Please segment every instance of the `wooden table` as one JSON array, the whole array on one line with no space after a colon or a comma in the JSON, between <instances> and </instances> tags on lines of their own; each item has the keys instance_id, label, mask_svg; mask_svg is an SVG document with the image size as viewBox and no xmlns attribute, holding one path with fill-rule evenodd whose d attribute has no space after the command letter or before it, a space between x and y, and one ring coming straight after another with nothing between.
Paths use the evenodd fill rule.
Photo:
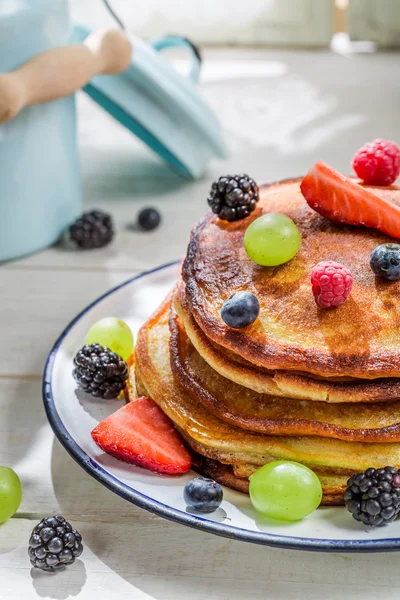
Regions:
<instances>
[{"instance_id":1,"label":"wooden table","mask_svg":"<svg viewBox=\"0 0 400 600\"><path fill-rule=\"evenodd\" d=\"M23 503L15 517L0 527L0 599L67 598L106 600L120 599L195 600L291 599L398 598L400 585L398 555L329 555L279 550L219 538L164 521L141 510L115 496L81 470L54 438L42 408L41 379L45 358L55 338L74 315L104 291L140 271L183 256L192 224L206 209L206 197L211 181L222 173L247 171L260 182L301 174L319 157L348 173L352 153L362 142L379 136L400 141L398 55L343 57L326 53L211 50L206 53L202 91L221 116L233 155L226 164L214 162L201 180L188 184L177 178L131 136L85 98L79 96L80 134L86 206L103 208L113 214L119 229L114 244L98 251L78 252L55 247L27 258L0 266L0 463L14 468L21 477L24 493ZM43 516L60 511L81 531L86 550L71 568L55 576L31 571L26 549L31 529ZM150 205L158 207L163 216L163 226L154 233L138 233L133 226L139 208Z\"/></svg>"}]
</instances>

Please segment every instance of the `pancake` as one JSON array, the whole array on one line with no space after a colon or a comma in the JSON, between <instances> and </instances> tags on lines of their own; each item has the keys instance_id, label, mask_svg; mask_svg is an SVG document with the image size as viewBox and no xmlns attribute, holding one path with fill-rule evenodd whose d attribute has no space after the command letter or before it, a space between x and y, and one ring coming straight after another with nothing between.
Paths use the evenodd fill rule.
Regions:
<instances>
[{"instance_id":1,"label":"pancake","mask_svg":"<svg viewBox=\"0 0 400 600\"><path fill-rule=\"evenodd\" d=\"M400 282L388 282L376 277L369 267L370 253L377 245L394 241L379 232L361 227L350 227L328 221L312 210L301 195L298 179L270 185L260 189L260 200L256 209L248 218L230 224L209 213L194 227L182 271L186 286L185 291L191 312L208 339L242 357L254 365L272 370L305 372L324 377L351 377L365 379L400 377L399 333L400 329ZM261 267L248 258L243 245L244 233L251 222L261 215L270 212L282 213L292 218L299 228L302 239L301 248L296 257L286 264L273 268ZM322 260L334 260L350 268L354 281L351 294L345 303L331 310L320 309L316 304L311 291L310 274L313 267ZM224 301L237 290L248 290L258 297L261 308L259 318L247 328L239 330L228 328L219 315ZM375 191L390 200L399 202L400 188L392 187Z\"/></svg>"},{"instance_id":2,"label":"pancake","mask_svg":"<svg viewBox=\"0 0 400 600\"><path fill-rule=\"evenodd\" d=\"M184 431L180 430L191 452L193 469L200 474L213 479L222 485L243 493L249 493L249 477L260 465L247 464L245 463L227 464L206 456L208 455L219 455L203 447L188 436ZM344 492L346 488L347 481L354 470L334 469L319 467L314 469L321 482L323 493L321 505L342 505ZM132 401L141 395L151 396L140 378L139 373L135 374L135 363L130 369L130 376L125 393L127 401ZM269 460L275 460L271 456Z\"/></svg>"},{"instance_id":3,"label":"pancake","mask_svg":"<svg viewBox=\"0 0 400 600\"><path fill-rule=\"evenodd\" d=\"M247 464L261 466L274 459L292 460L308 465L317 470L329 468L333 474L338 473L360 471L372 466L379 467L390 465L400 468L400 443L373 443L347 442L340 440L306 436L271 436L249 432L224 422L206 410L183 391L176 381L171 370L169 350L170 336L168 321L170 299L167 299L160 308L144 325L138 334L135 363L137 376L138 393L146 392L171 419L195 451L204 456L225 464Z\"/></svg>"},{"instance_id":4,"label":"pancake","mask_svg":"<svg viewBox=\"0 0 400 600\"><path fill-rule=\"evenodd\" d=\"M301 402L266 394L260 394L226 379L217 373L204 361L188 338L179 317L171 310L169 322L171 367L175 379L187 394L207 411L226 422L246 430L265 434L290 436L295 435L318 436L351 441L374 442L400 442L400 401L372 404L331 404L302 400Z\"/></svg>"},{"instance_id":5,"label":"pancake","mask_svg":"<svg viewBox=\"0 0 400 600\"><path fill-rule=\"evenodd\" d=\"M195 453L193 455L193 468L202 475L211 478L225 486L244 493L249 493L249 483L248 478L255 469L250 465L244 465L238 468L230 465L225 465L207 458ZM323 493L322 505L334 505L338 506L343 504L343 497L348 478L347 476L339 476L325 475L318 473L318 476L321 482Z\"/></svg>"},{"instance_id":6,"label":"pancake","mask_svg":"<svg viewBox=\"0 0 400 600\"><path fill-rule=\"evenodd\" d=\"M375 379L371 380L354 379L345 382L341 379L315 379L309 374L286 371L274 371L254 366L240 357L209 340L199 326L190 312L185 294L185 285L181 280L174 295L174 307L182 322L188 336L198 352L207 363L219 374L228 379L261 394L269 394L291 398L335 403L354 402L380 402L400 399L400 378Z\"/></svg>"}]
</instances>

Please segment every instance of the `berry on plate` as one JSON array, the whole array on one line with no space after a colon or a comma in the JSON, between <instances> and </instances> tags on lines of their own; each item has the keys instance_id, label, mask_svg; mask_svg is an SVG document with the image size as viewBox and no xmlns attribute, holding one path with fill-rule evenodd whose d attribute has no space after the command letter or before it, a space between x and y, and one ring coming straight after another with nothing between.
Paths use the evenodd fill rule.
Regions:
<instances>
[{"instance_id":1,"label":"berry on plate","mask_svg":"<svg viewBox=\"0 0 400 600\"><path fill-rule=\"evenodd\" d=\"M32 566L42 570L51 572L60 571L73 564L76 558L82 554L83 548L81 535L61 516L51 516L43 519L40 522L33 530L30 538L28 552Z\"/></svg>"},{"instance_id":2,"label":"berry on plate","mask_svg":"<svg viewBox=\"0 0 400 600\"><path fill-rule=\"evenodd\" d=\"M270 213L262 216L253 221L246 230L244 238L244 243L245 249L249 257L257 264L263 266L277 266L286 263L296 255L300 248L301 242L301 238L299 230L294 222L288 216L278 213Z\"/></svg>"},{"instance_id":3,"label":"berry on plate","mask_svg":"<svg viewBox=\"0 0 400 600\"><path fill-rule=\"evenodd\" d=\"M221 220L225 220L231 222L245 218L254 210L259 199L259 189L254 180L245 174L232 176L228 175L220 177L217 181L212 184L211 190L208 199L208 203L212 210Z\"/></svg>"},{"instance_id":4,"label":"berry on plate","mask_svg":"<svg viewBox=\"0 0 400 600\"><path fill-rule=\"evenodd\" d=\"M70 227L70 238L82 249L92 249L102 247L110 243L114 235L114 229L112 219L110 215L100 210L92 210L94 211L83 213Z\"/></svg>"},{"instance_id":5,"label":"berry on plate","mask_svg":"<svg viewBox=\"0 0 400 600\"><path fill-rule=\"evenodd\" d=\"M375 275L391 281L395 281L400 279L400 244L383 244L376 247L372 252L370 256L370 266Z\"/></svg>"},{"instance_id":6,"label":"berry on plate","mask_svg":"<svg viewBox=\"0 0 400 600\"><path fill-rule=\"evenodd\" d=\"M22 496L22 489L20 479L13 469L6 467L0 467L0 524L11 518L16 512L21 504Z\"/></svg>"},{"instance_id":7,"label":"berry on plate","mask_svg":"<svg viewBox=\"0 0 400 600\"><path fill-rule=\"evenodd\" d=\"M123 321L115 317L105 317L92 325L89 330L86 339L86 345L98 344L109 349L120 356L123 360L127 361L131 356L133 348L133 335L128 325Z\"/></svg>"},{"instance_id":8,"label":"berry on plate","mask_svg":"<svg viewBox=\"0 0 400 600\"><path fill-rule=\"evenodd\" d=\"M230 296L224 303L221 310L221 318L230 328L241 328L246 327L253 323L257 318L260 311L260 307L258 299L253 293L246 291L239 291Z\"/></svg>"},{"instance_id":9,"label":"berry on plate","mask_svg":"<svg viewBox=\"0 0 400 600\"><path fill-rule=\"evenodd\" d=\"M92 344L90 345L85 345L76 355L74 359L74 366L73 375L79 387L91 395L105 399L117 398L120 393L125 387L128 376L128 367L125 361L118 355L107 348L105 348L98 344Z\"/></svg>"},{"instance_id":10,"label":"berry on plate","mask_svg":"<svg viewBox=\"0 0 400 600\"><path fill-rule=\"evenodd\" d=\"M388 186L395 182L400 173L400 148L393 142L382 139L378 139L374 141L366 144L358 150L353 159L352 165L355 172L362 181L367 184L379 186Z\"/></svg>"},{"instance_id":11,"label":"berry on plate","mask_svg":"<svg viewBox=\"0 0 400 600\"><path fill-rule=\"evenodd\" d=\"M366 188L339 173L319 160L304 178L300 186L303 195L310 207L323 216L332 221L354 225L361 225L377 229L393 238L400 238L400 207L375 194L372 189Z\"/></svg>"},{"instance_id":12,"label":"berry on plate","mask_svg":"<svg viewBox=\"0 0 400 600\"><path fill-rule=\"evenodd\" d=\"M363 472L355 474L348 480L347 488L344 495L345 505L354 518L368 526L380 526L391 522L396 519L400 512L400 476L397 470L393 467L387 467L378 469L370 468Z\"/></svg>"},{"instance_id":13,"label":"berry on plate","mask_svg":"<svg viewBox=\"0 0 400 600\"><path fill-rule=\"evenodd\" d=\"M198 477L191 480L185 485L184 492L184 499L188 507L191 509L199 512L208 513L214 512L220 505L223 499L223 491L220 485L212 479L200 477Z\"/></svg>"},{"instance_id":14,"label":"berry on plate","mask_svg":"<svg viewBox=\"0 0 400 600\"><path fill-rule=\"evenodd\" d=\"M145 208L139 212L138 217L138 223L141 229L145 231L151 231L157 228L161 222L161 218L160 214L158 210L154 208Z\"/></svg>"},{"instance_id":15,"label":"berry on plate","mask_svg":"<svg viewBox=\"0 0 400 600\"><path fill-rule=\"evenodd\" d=\"M322 498L322 489L320 481L316 474L304 465L294 462L281 460L268 463L253 473L250 477L250 484L249 491L252 504L257 511L266 516L277 520L294 521L304 518L318 507Z\"/></svg>"},{"instance_id":16,"label":"berry on plate","mask_svg":"<svg viewBox=\"0 0 400 600\"><path fill-rule=\"evenodd\" d=\"M151 398L142 397L127 404L98 424L91 433L93 439L104 452L122 461L134 464L156 472L172 475L183 474L191 468L191 457L183 444L179 433L175 430L172 422Z\"/></svg>"},{"instance_id":17,"label":"berry on plate","mask_svg":"<svg viewBox=\"0 0 400 600\"><path fill-rule=\"evenodd\" d=\"M345 302L351 291L353 280L352 274L347 268L340 264L333 261L322 261L315 266L311 273L311 280L313 295L318 306L325 308L329 308L341 305Z\"/></svg>"}]
</instances>

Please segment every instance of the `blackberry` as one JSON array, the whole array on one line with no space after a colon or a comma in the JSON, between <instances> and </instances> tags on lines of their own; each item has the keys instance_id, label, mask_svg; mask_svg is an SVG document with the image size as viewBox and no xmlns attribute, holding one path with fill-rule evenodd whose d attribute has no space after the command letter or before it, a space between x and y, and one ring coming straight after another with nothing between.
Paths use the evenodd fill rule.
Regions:
<instances>
[{"instance_id":1,"label":"blackberry","mask_svg":"<svg viewBox=\"0 0 400 600\"><path fill-rule=\"evenodd\" d=\"M255 181L245 174L232 176L228 175L220 177L217 181L212 184L211 190L208 199L208 203L212 210L221 220L225 220L231 222L245 218L254 210L259 199L259 189Z\"/></svg>"},{"instance_id":2,"label":"blackberry","mask_svg":"<svg viewBox=\"0 0 400 600\"><path fill-rule=\"evenodd\" d=\"M398 471L393 467L387 467L378 469L370 468L363 472L354 474L348 481L344 497L346 507L352 515L354 519L363 523L368 526L381 526L391 522L396 519L400 512L400 476Z\"/></svg>"},{"instance_id":3,"label":"blackberry","mask_svg":"<svg viewBox=\"0 0 400 600\"><path fill-rule=\"evenodd\" d=\"M128 367L126 363L120 356L109 349L105 348L98 344L90 344L81 348L74 359L74 366L73 375L80 388L96 397L107 399L116 398L125 387L128 376Z\"/></svg>"},{"instance_id":4,"label":"blackberry","mask_svg":"<svg viewBox=\"0 0 400 600\"><path fill-rule=\"evenodd\" d=\"M29 542L28 552L32 566L47 571L59 571L74 563L76 558L82 554L83 548L81 535L61 516L50 516L41 520L39 524L34 527Z\"/></svg>"},{"instance_id":5,"label":"blackberry","mask_svg":"<svg viewBox=\"0 0 400 600\"><path fill-rule=\"evenodd\" d=\"M102 247L110 243L114 235L114 231L112 219L110 215L100 210L92 210L94 211L84 213L71 225L69 230L71 239L82 249L92 249Z\"/></svg>"},{"instance_id":6,"label":"blackberry","mask_svg":"<svg viewBox=\"0 0 400 600\"><path fill-rule=\"evenodd\" d=\"M370 256L370 266L375 275L391 281L395 281L400 279L400 244L389 243L377 246L372 252Z\"/></svg>"}]
</instances>

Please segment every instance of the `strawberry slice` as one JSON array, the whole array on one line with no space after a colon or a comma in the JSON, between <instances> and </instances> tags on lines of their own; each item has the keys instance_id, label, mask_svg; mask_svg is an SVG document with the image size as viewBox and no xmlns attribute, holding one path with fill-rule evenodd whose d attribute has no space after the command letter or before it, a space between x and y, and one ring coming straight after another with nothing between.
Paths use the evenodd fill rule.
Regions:
<instances>
[{"instance_id":1,"label":"strawberry slice","mask_svg":"<svg viewBox=\"0 0 400 600\"><path fill-rule=\"evenodd\" d=\"M127 404L98 424L91 433L93 439L104 452L120 460L137 465L156 472L172 475L181 474L189 470L191 466L191 458L172 422L151 398L142 397Z\"/></svg>"},{"instance_id":2,"label":"strawberry slice","mask_svg":"<svg viewBox=\"0 0 400 600\"><path fill-rule=\"evenodd\" d=\"M310 207L323 216L333 221L354 225L362 225L377 229L393 238L400 238L400 207L389 200L389 190L381 190L365 187L344 176L319 160L310 170L301 183L300 188L303 195Z\"/></svg>"}]
</instances>

